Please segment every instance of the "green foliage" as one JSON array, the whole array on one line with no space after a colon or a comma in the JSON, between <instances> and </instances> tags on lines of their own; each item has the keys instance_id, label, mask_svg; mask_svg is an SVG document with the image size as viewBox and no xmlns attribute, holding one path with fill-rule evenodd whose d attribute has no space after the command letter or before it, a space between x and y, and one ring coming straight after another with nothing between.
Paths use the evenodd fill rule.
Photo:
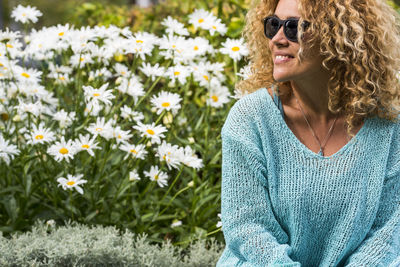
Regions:
<instances>
[{"instance_id":1,"label":"green foliage","mask_svg":"<svg viewBox=\"0 0 400 267\"><path fill-rule=\"evenodd\" d=\"M123 5L118 5L114 3L88 2L89 3L84 3L75 8L75 12L70 18L71 22L77 26L96 26L94 25L105 26L114 25L119 27L123 27L128 25L131 21L128 13L127 12L127 7Z\"/></svg>"},{"instance_id":2,"label":"green foliage","mask_svg":"<svg viewBox=\"0 0 400 267\"><path fill-rule=\"evenodd\" d=\"M191 267L200 266L215 266L224 246L213 239L206 240L202 239L193 243L185 250L179 247L174 247L168 240L159 245L151 245L146 235L136 235L128 231L120 232L114 227L95 226L91 227L74 223L61 227L50 226L39 221L34 226L31 232L20 234L15 234L10 238L6 238L0 235L0 265L5 267L12 266L141 266Z\"/></svg>"}]
</instances>

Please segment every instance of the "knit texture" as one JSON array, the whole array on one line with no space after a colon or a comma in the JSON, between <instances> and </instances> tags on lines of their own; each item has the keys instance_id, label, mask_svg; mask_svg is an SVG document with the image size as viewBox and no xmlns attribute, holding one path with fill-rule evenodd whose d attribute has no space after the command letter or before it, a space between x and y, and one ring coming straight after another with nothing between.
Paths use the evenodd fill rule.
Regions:
<instances>
[{"instance_id":1,"label":"knit texture","mask_svg":"<svg viewBox=\"0 0 400 267\"><path fill-rule=\"evenodd\" d=\"M319 155L302 144L288 127L266 88L263 88L242 98L233 105L221 131L222 139L222 175L221 210L222 228L227 245L216 267L231 266L317 267L338 266L356 267L365 266L400 267L400 123L395 123L376 117L366 119L365 123L356 135L336 153L328 157Z\"/></svg>"}]
</instances>

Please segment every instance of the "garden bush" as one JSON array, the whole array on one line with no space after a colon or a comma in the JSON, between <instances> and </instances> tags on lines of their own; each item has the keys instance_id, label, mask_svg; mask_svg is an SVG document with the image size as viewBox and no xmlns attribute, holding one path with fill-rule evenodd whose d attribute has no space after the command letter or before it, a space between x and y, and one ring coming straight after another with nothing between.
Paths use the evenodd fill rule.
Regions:
<instances>
[{"instance_id":1,"label":"garden bush","mask_svg":"<svg viewBox=\"0 0 400 267\"><path fill-rule=\"evenodd\" d=\"M223 248L221 244L213 239L206 240L202 239L191 243L185 250L177 246L173 246L168 239L160 245L153 245L147 240L146 235L136 235L130 231L120 232L114 227L95 226L91 227L75 223L69 223L64 226L56 227L52 221L45 223L39 221L33 226L32 231L19 234L13 234L11 238L6 238L0 235L0 265L5 267L12 266L140 266L191 267L215 266Z\"/></svg>"}]
</instances>

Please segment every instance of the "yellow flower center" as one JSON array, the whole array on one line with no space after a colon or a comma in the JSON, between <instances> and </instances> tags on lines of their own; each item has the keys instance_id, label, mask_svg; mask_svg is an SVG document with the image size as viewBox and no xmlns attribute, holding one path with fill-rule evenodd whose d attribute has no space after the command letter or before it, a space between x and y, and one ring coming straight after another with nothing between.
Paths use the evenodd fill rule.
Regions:
<instances>
[{"instance_id":1,"label":"yellow flower center","mask_svg":"<svg viewBox=\"0 0 400 267\"><path fill-rule=\"evenodd\" d=\"M119 133L118 138L119 139L123 138L122 137Z\"/></svg>"},{"instance_id":2,"label":"yellow flower center","mask_svg":"<svg viewBox=\"0 0 400 267\"><path fill-rule=\"evenodd\" d=\"M14 47L10 44L6 44L6 45L8 48L12 48Z\"/></svg>"},{"instance_id":3,"label":"yellow flower center","mask_svg":"<svg viewBox=\"0 0 400 267\"><path fill-rule=\"evenodd\" d=\"M170 105L170 103L168 102L164 102L163 104L162 102L162 107L169 107Z\"/></svg>"},{"instance_id":4,"label":"yellow flower center","mask_svg":"<svg viewBox=\"0 0 400 267\"><path fill-rule=\"evenodd\" d=\"M44 46L41 44L39 44L38 47L41 48Z\"/></svg>"},{"instance_id":5,"label":"yellow flower center","mask_svg":"<svg viewBox=\"0 0 400 267\"><path fill-rule=\"evenodd\" d=\"M102 131L102 128L96 128L97 133L98 132Z\"/></svg>"},{"instance_id":6,"label":"yellow flower center","mask_svg":"<svg viewBox=\"0 0 400 267\"><path fill-rule=\"evenodd\" d=\"M62 36L64 35L64 32L61 32L57 35Z\"/></svg>"},{"instance_id":7,"label":"yellow flower center","mask_svg":"<svg viewBox=\"0 0 400 267\"><path fill-rule=\"evenodd\" d=\"M20 75L27 78L28 78L31 76L27 73L24 72Z\"/></svg>"},{"instance_id":8,"label":"yellow flower center","mask_svg":"<svg viewBox=\"0 0 400 267\"><path fill-rule=\"evenodd\" d=\"M26 13L22 13L22 15L24 18L27 14Z\"/></svg>"},{"instance_id":9,"label":"yellow flower center","mask_svg":"<svg viewBox=\"0 0 400 267\"><path fill-rule=\"evenodd\" d=\"M158 180L159 178L158 174L157 176L156 174L154 177L155 180Z\"/></svg>"},{"instance_id":10,"label":"yellow flower center","mask_svg":"<svg viewBox=\"0 0 400 267\"><path fill-rule=\"evenodd\" d=\"M181 73L179 71L175 71L174 74L176 76L177 76Z\"/></svg>"},{"instance_id":11,"label":"yellow flower center","mask_svg":"<svg viewBox=\"0 0 400 267\"><path fill-rule=\"evenodd\" d=\"M63 81L65 80L65 77L64 76L60 76L59 79Z\"/></svg>"},{"instance_id":12,"label":"yellow flower center","mask_svg":"<svg viewBox=\"0 0 400 267\"><path fill-rule=\"evenodd\" d=\"M172 48L176 48L176 45L172 45Z\"/></svg>"},{"instance_id":13,"label":"yellow flower center","mask_svg":"<svg viewBox=\"0 0 400 267\"><path fill-rule=\"evenodd\" d=\"M218 102L218 97L214 95L211 97L214 102Z\"/></svg>"},{"instance_id":14,"label":"yellow flower center","mask_svg":"<svg viewBox=\"0 0 400 267\"><path fill-rule=\"evenodd\" d=\"M218 28L216 26L212 26L212 28L216 30Z\"/></svg>"},{"instance_id":15,"label":"yellow flower center","mask_svg":"<svg viewBox=\"0 0 400 267\"><path fill-rule=\"evenodd\" d=\"M196 51L200 48L197 46L195 46L194 49Z\"/></svg>"},{"instance_id":16,"label":"yellow flower center","mask_svg":"<svg viewBox=\"0 0 400 267\"><path fill-rule=\"evenodd\" d=\"M204 19L200 19L199 18L198 23L203 23L204 21Z\"/></svg>"},{"instance_id":17,"label":"yellow flower center","mask_svg":"<svg viewBox=\"0 0 400 267\"><path fill-rule=\"evenodd\" d=\"M42 140L44 138L43 135L38 135L34 137L36 138L34 139L38 140Z\"/></svg>"},{"instance_id":18,"label":"yellow flower center","mask_svg":"<svg viewBox=\"0 0 400 267\"><path fill-rule=\"evenodd\" d=\"M236 52L240 50L241 49L237 46L236 46L232 48L233 49L231 50Z\"/></svg>"},{"instance_id":19,"label":"yellow flower center","mask_svg":"<svg viewBox=\"0 0 400 267\"><path fill-rule=\"evenodd\" d=\"M70 186L72 186L76 183L73 181L68 181L66 184Z\"/></svg>"},{"instance_id":20,"label":"yellow flower center","mask_svg":"<svg viewBox=\"0 0 400 267\"><path fill-rule=\"evenodd\" d=\"M130 152L136 154L138 153L135 149L131 149Z\"/></svg>"},{"instance_id":21,"label":"yellow flower center","mask_svg":"<svg viewBox=\"0 0 400 267\"><path fill-rule=\"evenodd\" d=\"M84 60L84 58L82 57L80 57L80 61L83 62Z\"/></svg>"},{"instance_id":22,"label":"yellow flower center","mask_svg":"<svg viewBox=\"0 0 400 267\"><path fill-rule=\"evenodd\" d=\"M155 133L152 129L148 129L146 132L151 135L154 135Z\"/></svg>"},{"instance_id":23,"label":"yellow flower center","mask_svg":"<svg viewBox=\"0 0 400 267\"><path fill-rule=\"evenodd\" d=\"M143 43L143 41L141 40L136 40L136 43Z\"/></svg>"},{"instance_id":24,"label":"yellow flower center","mask_svg":"<svg viewBox=\"0 0 400 267\"><path fill-rule=\"evenodd\" d=\"M82 148L89 149L89 145L85 144L84 145L83 143Z\"/></svg>"},{"instance_id":25,"label":"yellow flower center","mask_svg":"<svg viewBox=\"0 0 400 267\"><path fill-rule=\"evenodd\" d=\"M94 92L93 96L97 97L101 95L99 93L95 93Z\"/></svg>"},{"instance_id":26,"label":"yellow flower center","mask_svg":"<svg viewBox=\"0 0 400 267\"><path fill-rule=\"evenodd\" d=\"M60 153L66 155L64 154L68 154L69 150L68 152L68 149L64 148L61 148L59 151Z\"/></svg>"},{"instance_id":27,"label":"yellow flower center","mask_svg":"<svg viewBox=\"0 0 400 267\"><path fill-rule=\"evenodd\" d=\"M126 72L122 71L121 74L122 75L126 75Z\"/></svg>"},{"instance_id":28,"label":"yellow flower center","mask_svg":"<svg viewBox=\"0 0 400 267\"><path fill-rule=\"evenodd\" d=\"M209 77L207 75L203 75L203 78L208 81L209 81Z\"/></svg>"}]
</instances>

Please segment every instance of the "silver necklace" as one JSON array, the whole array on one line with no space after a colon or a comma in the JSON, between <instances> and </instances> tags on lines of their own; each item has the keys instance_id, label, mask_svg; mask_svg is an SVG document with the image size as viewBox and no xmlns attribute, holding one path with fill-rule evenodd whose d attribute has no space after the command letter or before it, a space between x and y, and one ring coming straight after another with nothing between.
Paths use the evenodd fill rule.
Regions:
<instances>
[{"instance_id":1,"label":"silver necklace","mask_svg":"<svg viewBox=\"0 0 400 267\"><path fill-rule=\"evenodd\" d=\"M328 139L331 134L331 132L336 121L338 117L337 115L336 117L330 128L326 137L325 138L323 145L322 146L319 140L315 134L312 128L305 115L303 110L298 101L297 97L293 94L295 97L297 103L300 109L307 124L309 128L310 129L313 136L317 141L319 146L320 146L319 155L324 156L323 149L325 146Z\"/></svg>"}]
</instances>

